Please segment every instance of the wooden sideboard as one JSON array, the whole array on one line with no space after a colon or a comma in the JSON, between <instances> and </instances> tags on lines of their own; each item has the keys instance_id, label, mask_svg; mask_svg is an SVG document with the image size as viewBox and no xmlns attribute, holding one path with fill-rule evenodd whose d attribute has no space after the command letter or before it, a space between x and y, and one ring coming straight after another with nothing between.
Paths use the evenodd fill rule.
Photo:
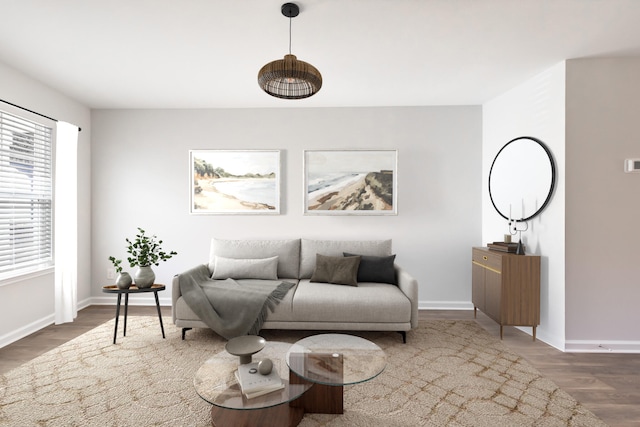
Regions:
<instances>
[{"instance_id":1,"label":"wooden sideboard","mask_svg":"<svg viewBox=\"0 0 640 427\"><path fill-rule=\"evenodd\" d=\"M491 250L475 246L472 250L472 301L474 305L474 318L478 308L500 325L500 334L501 340L503 335L503 326L531 326L533 330L533 340L536 340L536 328L540 321L540 256L528 255L518 255Z\"/></svg>"}]
</instances>

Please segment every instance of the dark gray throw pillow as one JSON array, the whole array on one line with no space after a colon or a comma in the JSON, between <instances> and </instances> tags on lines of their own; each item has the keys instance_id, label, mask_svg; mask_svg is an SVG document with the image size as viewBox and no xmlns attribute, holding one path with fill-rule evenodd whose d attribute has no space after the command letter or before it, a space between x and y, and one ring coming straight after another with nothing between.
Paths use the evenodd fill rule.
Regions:
<instances>
[{"instance_id":1,"label":"dark gray throw pillow","mask_svg":"<svg viewBox=\"0 0 640 427\"><path fill-rule=\"evenodd\" d=\"M357 277L361 256L335 257L316 254L316 264L315 269L310 280L312 282L320 282L343 285L356 286L358 281Z\"/></svg>"},{"instance_id":2,"label":"dark gray throw pillow","mask_svg":"<svg viewBox=\"0 0 640 427\"><path fill-rule=\"evenodd\" d=\"M370 256L360 255L361 259L357 275L358 282L368 282L387 283L397 285L397 281L394 264L396 255L395 254L390 256ZM359 255L344 252L343 255L346 257L358 256Z\"/></svg>"}]
</instances>

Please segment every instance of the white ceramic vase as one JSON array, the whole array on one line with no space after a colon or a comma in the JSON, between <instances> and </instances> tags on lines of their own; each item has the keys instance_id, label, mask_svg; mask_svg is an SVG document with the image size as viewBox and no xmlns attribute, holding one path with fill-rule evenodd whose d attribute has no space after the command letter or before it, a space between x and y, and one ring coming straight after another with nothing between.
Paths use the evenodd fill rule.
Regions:
<instances>
[{"instance_id":1,"label":"white ceramic vase","mask_svg":"<svg viewBox=\"0 0 640 427\"><path fill-rule=\"evenodd\" d=\"M146 288L150 288L154 284L155 280L155 274L150 266L139 266L134 275L134 280L137 287L141 289Z\"/></svg>"}]
</instances>

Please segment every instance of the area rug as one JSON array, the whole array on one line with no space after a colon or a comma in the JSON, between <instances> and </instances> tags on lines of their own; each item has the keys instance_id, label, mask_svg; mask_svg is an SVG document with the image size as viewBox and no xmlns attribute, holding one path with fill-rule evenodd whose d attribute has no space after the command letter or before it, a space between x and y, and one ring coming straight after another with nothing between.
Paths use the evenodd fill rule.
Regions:
<instances>
[{"instance_id":1,"label":"area rug","mask_svg":"<svg viewBox=\"0 0 640 427\"><path fill-rule=\"evenodd\" d=\"M332 426L401 427L432 426L606 426L578 402L472 321L422 321L417 329L408 333L408 344L403 344L400 335L395 333L358 333L383 348L388 356L388 365L383 373L370 382L345 387L345 413L341 415L306 414L300 427ZM193 386L193 378L200 365L211 356L224 350L225 341L209 330L192 330L182 342L179 329L168 324L166 340L161 337L157 317L131 317L129 321L127 337L118 337L118 344L112 345L113 320L104 324L0 377L0 426L65 426L210 426L210 406L197 395ZM264 331L260 334L268 340L293 342L311 333L298 331Z\"/></svg>"}]
</instances>

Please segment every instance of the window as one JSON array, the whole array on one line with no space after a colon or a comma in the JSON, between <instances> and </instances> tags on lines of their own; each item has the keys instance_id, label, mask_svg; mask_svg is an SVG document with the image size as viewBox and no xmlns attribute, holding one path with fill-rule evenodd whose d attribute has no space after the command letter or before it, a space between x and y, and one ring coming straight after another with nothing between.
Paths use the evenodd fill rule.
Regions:
<instances>
[{"instance_id":1,"label":"window","mask_svg":"<svg viewBox=\"0 0 640 427\"><path fill-rule=\"evenodd\" d=\"M53 266L53 204L52 151L52 128L0 110L0 279L6 278Z\"/></svg>"}]
</instances>

